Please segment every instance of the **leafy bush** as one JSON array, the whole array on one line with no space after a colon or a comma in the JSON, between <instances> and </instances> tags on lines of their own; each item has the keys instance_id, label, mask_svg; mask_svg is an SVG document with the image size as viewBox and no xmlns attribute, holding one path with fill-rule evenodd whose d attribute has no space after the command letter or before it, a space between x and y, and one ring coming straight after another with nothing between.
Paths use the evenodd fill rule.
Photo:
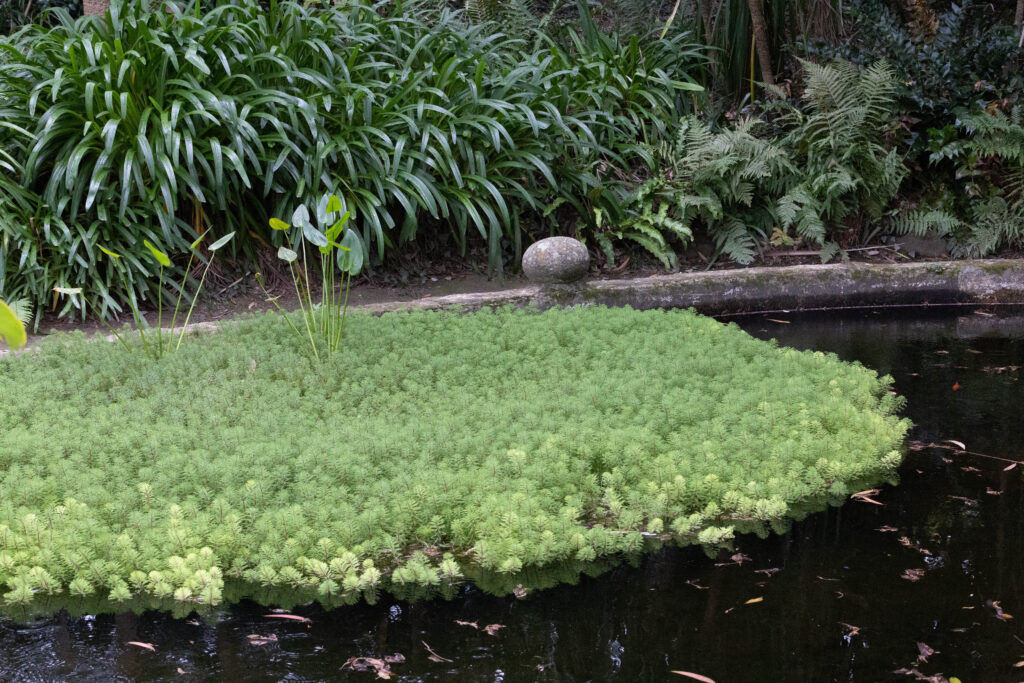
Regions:
<instances>
[{"instance_id":1,"label":"leafy bush","mask_svg":"<svg viewBox=\"0 0 1024 683\"><path fill-rule=\"evenodd\" d=\"M908 423L893 416L901 401L887 391L891 379L825 354L781 349L692 312L589 308L547 312L417 313L349 316L345 344L325 362L313 363L276 315L243 320L153 363L108 343L63 337L36 351L0 363L0 579L8 605L59 594L51 605L93 595L111 599L172 600L187 610L220 602L226 583L297 589L330 605L357 598L361 591L411 584L436 585L480 568L501 573L642 549L644 533L713 544L730 537L736 525L751 530L785 518L790 506L830 496L836 501L864 484L893 476Z\"/></svg>"},{"instance_id":2,"label":"leafy bush","mask_svg":"<svg viewBox=\"0 0 1024 683\"><path fill-rule=\"evenodd\" d=\"M638 139L659 135L688 103L681 95L694 91L685 70L703 59L681 34L664 41L619 40L593 30L565 45L553 40L530 42L503 35L490 24L468 25L459 14L442 11L431 24L411 13L383 16L366 4L308 9L296 3L242 0L203 12L155 9L150 2L115 2L109 20L61 15L53 30L29 26L0 44L0 119L19 128L0 128L0 147L9 150L8 181L25 187L23 198L0 205L0 217L11 240L3 246L0 293L47 298L52 286L81 286L115 311L126 296L112 267L96 259L98 242L123 255L134 268L128 287L140 298L154 300L154 270L146 265L144 239L169 253L180 253L203 230L239 235L235 249L250 259L262 244L283 245L266 227L269 216L289 216L299 204L314 205L323 194L337 194L361 234L365 258L376 258L431 229L449 228L462 249L475 233L486 241L491 267L501 268L504 250L521 245L520 213L539 212L556 202L573 206L587 217L591 206L613 201L607 176L629 171Z\"/></svg>"},{"instance_id":3,"label":"leafy bush","mask_svg":"<svg viewBox=\"0 0 1024 683\"><path fill-rule=\"evenodd\" d=\"M717 251L741 263L752 262L757 244L767 241L777 229L781 234L791 229L809 244L822 245L822 260L830 259L840 251L838 241L852 225L858 230L882 221L907 172L900 149L886 147L885 136L892 129L896 76L883 61L864 70L847 62L838 61L825 66L805 62L806 88L799 102L779 100L766 106L766 121L742 119L733 126L718 130L692 116L680 124L674 144L658 151L659 173L642 185L634 197L633 214L621 225L640 234L638 239L652 239L648 225L669 229L687 239L696 220L716 242ZM676 258L663 239L656 245L667 251L665 261ZM905 229L919 231L921 227L905 219Z\"/></svg>"}]
</instances>

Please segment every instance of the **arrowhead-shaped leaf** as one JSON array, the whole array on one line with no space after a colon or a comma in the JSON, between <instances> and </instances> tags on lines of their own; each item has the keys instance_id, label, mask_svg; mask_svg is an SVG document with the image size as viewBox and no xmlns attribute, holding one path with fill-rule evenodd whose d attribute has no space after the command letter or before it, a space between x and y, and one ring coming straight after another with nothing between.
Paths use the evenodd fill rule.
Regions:
<instances>
[{"instance_id":1,"label":"arrowhead-shaped leaf","mask_svg":"<svg viewBox=\"0 0 1024 683\"><path fill-rule=\"evenodd\" d=\"M270 218L269 223L270 227L274 230L282 231L287 230L291 227L289 224L277 218Z\"/></svg>"},{"instance_id":2,"label":"arrowhead-shaped leaf","mask_svg":"<svg viewBox=\"0 0 1024 683\"><path fill-rule=\"evenodd\" d=\"M144 244L150 251L159 264L164 267L169 267L171 264L169 257L163 252L159 250L151 243L147 240L144 240Z\"/></svg>"},{"instance_id":3,"label":"arrowhead-shaped leaf","mask_svg":"<svg viewBox=\"0 0 1024 683\"><path fill-rule=\"evenodd\" d=\"M309 224L309 212L305 205L299 205L292 214L291 221L292 225L303 228Z\"/></svg>"},{"instance_id":4,"label":"arrowhead-shaped leaf","mask_svg":"<svg viewBox=\"0 0 1024 683\"><path fill-rule=\"evenodd\" d=\"M289 263L294 262L297 258L297 253L289 248L281 246L277 253L277 257Z\"/></svg>"},{"instance_id":5,"label":"arrowhead-shaped leaf","mask_svg":"<svg viewBox=\"0 0 1024 683\"><path fill-rule=\"evenodd\" d=\"M363 263L363 248L361 239L356 231L348 228L341 242L341 250L339 251L338 262L339 267L343 272L347 272L353 275L357 275L361 270Z\"/></svg>"},{"instance_id":6,"label":"arrowhead-shaped leaf","mask_svg":"<svg viewBox=\"0 0 1024 683\"><path fill-rule=\"evenodd\" d=\"M231 232L216 241L207 248L211 251L215 251L221 248L231 240L235 234L235 232Z\"/></svg>"},{"instance_id":7,"label":"arrowhead-shaped leaf","mask_svg":"<svg viewBox=\"0 0 1024 683\"><path fill-rule=\"evenodd\" d=\"M340 212L343 208L341 201L337 196L332 194L329 198L327 204L326 211L329 213Z\"/></svg>"}]
</instances>

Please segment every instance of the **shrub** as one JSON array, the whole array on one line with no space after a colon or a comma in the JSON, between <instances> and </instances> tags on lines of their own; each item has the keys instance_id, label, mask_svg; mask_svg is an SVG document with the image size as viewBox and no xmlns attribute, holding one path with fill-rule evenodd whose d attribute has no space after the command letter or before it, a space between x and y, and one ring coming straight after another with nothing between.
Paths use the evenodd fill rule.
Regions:
<instances>
[{"instance_id":1,"label":"shrub","mask_svg":"<svg viewBox=\"0 0 1024 683\"><path fill-rule=\"evenodd\" d=\"M183 253L199 232L236 233L235 252L250 259L263 244L282 246L282 237L265 229L270 216L289 216L301 204L314 205L322 195L336 193L351 216L368 260L438 227L450 229L461 249L474 234L486 242L491 268L500 269L506 250L519 251L521 214L538 213L555 202L573 206L587 218L591 208L614 201L615 174L629 174L640 138L658 136L688 103L682 96L698 89L686 75L687 67L702 60L683 33L665 41L622 40L590 30L584 39L529 41L503 35L492 24L468 25L458 13L441 12L431 24L411 12L383 16L366 4L309 8L296 3L242 0L200 13L194 5L153 9L150 2L115 2L108 19L72 19L64 12L52 30L28 26L0 45L0 119L18 128L0 128L0 147L9 150L8 181L24 187L23 197L0 204L0 219L12 239L3 245L0 293L45 299L53 286L82 288L112 310L128 297L111 266L97 259L96 243L123 255L133 269L127 285L140 299L155 300L154 269L146 265L144 239L167 253Z\"/></svg>"},{"instance_id":2,"label":"shrub","mask_svg":"<svg viewBox=\"0 0 1024 683\"><path fill-rule=\"evenodd\" d=\"M104 342L61 337L38 351L0 362L0 584L9 605L57 595L51 605L82 597L175 601L186 610L218 603L227 584L294 588L329 605L399 583L435 585L481 570L502 573L641 550L645 534L668 534L683 543L725 541L734 531L784 519L791 506L828 497L837 500L863 485L893 476L908 423L893 416L901 402L888 390L891 379L829 355L779 348L692 312L589 308L545 312L417 313L348 316L345 342L336 354L315 364L276 315L244 320L153 362Z\"/></svg>"}]
</instances>

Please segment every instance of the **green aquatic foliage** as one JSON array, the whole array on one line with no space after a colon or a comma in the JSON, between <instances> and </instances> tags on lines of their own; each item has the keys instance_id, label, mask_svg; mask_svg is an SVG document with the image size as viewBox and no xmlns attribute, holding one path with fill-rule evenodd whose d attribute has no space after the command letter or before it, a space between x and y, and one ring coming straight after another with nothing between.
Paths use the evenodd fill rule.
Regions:
<instances>
[{"instance_id":1,"label":"green aquatic foliage","mask_svg":"<svg viewBox=\"0 0 1024 683\"><path fill-rule=\"evenodd\" d=\"M280 247L277 256L288 264L300 308L305 335L285 316L286 322L303 344L308 340L311 355L318 359L323 355L328 356L338 350L346 319L351 278L361 270L363 249L357 232L346 226L350 216L349 212L342 213L342 202L337 196L331 195L322 199L317 209L317 224L324 226L320 229L314 224L308 208L302 205L292 214L291 225L275 217L268 222L272 229L286 232L294 228L295 236L292 242L298 242L299 252L287 247ZM310 249L316 249L320 256L320 302L314 305L311 289L307 253L307 242ZM262 278L258 272L255 279L279 312L286 314L275 297L271 296L264 285ZM301 269L297 264L301 252ZM341 271L340 283L336 274Z\"/></svg>"},{"instance_id":2,"label":"green aquatic foliage","mask_svg":"<svg viewBox=\"0 0 1024 683\"><path fill-rule=\"evenodd\" d=\"M92 599L203 607L244 594L270 596L286 590L331 606L379 591L450 585L485 571L518 579L534 568L579 565L643 551L648 538L717 545L746 528L776 524L811 500L834 499L894 476L908 422L894 416L902 401L889 391L891 379L825 354L783 349L691 312L584 308L543 312L506 310L473 314L423 312L349 316L343 346L317 363L295 344L287 322L269 314L239 321L154 362L103 341L61 337L32 352L0 361L0 587L8 605Z\"/></svg>"}]
</instances>

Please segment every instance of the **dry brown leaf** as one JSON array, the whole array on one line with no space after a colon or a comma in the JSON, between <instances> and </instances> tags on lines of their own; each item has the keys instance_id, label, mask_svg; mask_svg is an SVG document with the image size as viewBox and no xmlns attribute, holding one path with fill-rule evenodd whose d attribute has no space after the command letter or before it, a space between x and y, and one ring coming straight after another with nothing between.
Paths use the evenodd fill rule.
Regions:
<instances>
[{"instance_id":1,"label":"dry brown leaf","mask_svg":"<svg viewBox=\"0 0 1024 683\"><path fill-rule=\"evenodd\" d=\"M501 624L490 624L485 626L482 630L489 635L496 636L499 630L506 627Z\"/></svg>"},{"instance_id":2,"label":"dry brown leaf","mask_svg":"<svg viewBox=\"0 0 1024 683\"><path fill-rule=\"evenodd\" d=\"M1015 669L1016 668L1019 668L1024 667L1024 660L1020 661L1019 661L1013 665Z\"/></svg>"},{"instance_id":3,"label":"dry brown leaf","mask_svg":"<svg viewBox=\"0 0 1024 683\"><path fill-rule=\"evenodd\" d=\"M765 319L765 320L777 323L784 324L790 324L791 321L778 319L766 318Z\"/></svg>"},{"instance_id":4,"label":"dry brown leaf","mask_svg":"<svg viewBox=\"0 0 1024 683\"><path fill-rule=\"evenodd\" d=\"M963 442L956 440L950 439L946 439L945 441L959 447L962 450L966 450L966 446Z\"/></svg>"},{"instance_id":5,"label":"dry brown leaf","mask_svg":"<svg viewBox=\"0 0 1024 683\"><path fill-rule=\"evenodd\" d=\"M927 663L929 657L936 653L934 649L922 642L917 642L918 652L919 650L918 661L920 662Z\"/></svg>"},{"instance_id":6,"label":"dry brown leaf","mask_svg":"<svg viewBox=\"0 0 1024 683\"><path fill-rule=\"evenodd\" d=\"M847 638L851 638L859 634L861 628L844 622L837 622L842 626L849 630L844 637Z\"/></svg>"},{"instance_id":7,"label":"dry brown leaf","mask_svg":"<svg viewBox=\"0 0 1024 683\"><path fill-rule=\"evenodd\" d=\"M1002 471L1009 471L1013 469L1017 466L1017 463L1013 463L1002 469L1004 470Z\"/></svg>"},{"instance_id":8,"label":"dry brown leaf","mask_svg":"<svg viewBox=\"0 0 1024 683\"><path fill-rule=\"evenodd\" d=\"M763 597L758 597L747 600L744 604L748 605L758 603L763 601Z\"/></svg>"},{"instance_id":9,"label":"dry brown leaf","mask_svg":"<svg viewBox=\"0 0 1024 683\"><path fill-rule=\"evenodd\" d=\"M997 496L1002 494L1002 491L996 490L989 487L986 487L986 494L990 495L994 495Z\"/></svg>"},{"instance_id":10,"label":"dry brown leaf","mask_svg":"<svg viewBox=\"0 0 1024 683\"><path fill-rule=\"evenodd\" d=\"M850 497L855 500L881 506L885 505L871 497L877 495L882 491L880 489L875 488L858 492L851 495Z\"/></svg>"},{"instance_id":11,"label":"dry brown leaf","mask_svg":"<svg viewBox=\"0 0 1024 683\"><path fill-rule=\"evenodd\" d=\"M912 582L916 582L920 580L923 576L925 574L925 570L921 569L906 569L900 577L904 579Z\"/></svg>"},{"instance_id":12,"label":"dry brown leaf","mask_svg":"<svg viewBox=\"0 0 1024 683\"><path fill-rule=\"evenodd\" d=\"M709 677L694 673L690 672L677 670L673 670L671 673L691 678L691 679L705 683L715 683L715 681Z\"/></svg>"},{"instance_id":13,"label":"dry brown leaf","mask_svg":"<svg viewBox=\"0 0 1024 683\"><path fill-rule=\"evenodd\" d=\"M367 657L351 657L342 665L341 670L350 669L356 671L374 671L378 679L386 680L390 680L393 672L390 669L387 659L383 659ZM403 656L400 661L405 661ZM401 657L401 655L396 656Z\"/></svg>"},{"instance_id":14,"label":"dry brown leaf","mask_svg":"<svg viewBox=\"0 0 1024 683\"><path fill-rule=\"evenodd\" d=\"M477 622L472 622L459 620L455 620L455 624L462 626L467 626L471 627L475 629L479 629Z\"/></svg>"},{"instance_id":15,"label":"dry brown leaf","mask_svg":"<svg viewBox=\"0 0 1024 683\"><path fill-rule=\"evenodd\" d=\"M979 472L982 471L978 468L971 466L962 466L960 469L965 472Z\"/></svg>"},{"instance_id":16,"label":"dry brown leaf","mask_svg":"<svg viewBox=\"0 0 1024 683\"><path fill-rule=\"evenodd\" d=\"M782 570L779 568L767 568L763 569L755 570L754 573L759 574L764 574L768 576L771 576Z\"/></svg>"},{"instance_id":17,"label":"dry brown leaf","mask_svg":"<svg viewBox=\"0 0 1024 683\"><path fill-rule=\"evenodd\" d=\"M129 641L125 644L134 646L151 651L155 652L156 648L150 643L141 642L137 641Z\"/></svg>"},{"instance_id":18,"label":"dry brown leaf","mask_svg":"<svg viewBox=\"0 0 1024 683\"><path fill-rule=\"evenodd\" d=\"M311 623L311 619L294 614L282 613L272 613L264 615L265 618L272 618L290 620L305 623Z\"/></svg>"},{"instance_id":19,"label":"dry brown leaf","mask_svg":"<svg viewBox=\"0 0 1024 683\"><path fill-rule=\"evenodd\" d=\"M986 605L992 609L995 617L998 619L1005 621L1013 619L1012 615L1006 612L1001 608L1000 601L994 600L987 600Z\"/></svg>"},{"instance_id":20,"label":"dry brown leaf","mask_svg":"<svg viewBox=\"0 0 1024 683\"><path fill-rule=\"evenodd\" d=\"M421 642L424 646L428 652L428 659L432 661L440 663L447 662L453 662L453 660L444 657L435 652L426 642L421 640Z\"/></svg>"},{"instance_id":21,"label":"dry brown leaf","mask_svg":"<svg viewBox=\"0 0 1024 683\"><path fill-rule=\"evenodd\" d=\"M390 664L405 663L406 659L403 654L398 653L393 654L384 656L384 661Z\"/></svg>"}]
</instances>

